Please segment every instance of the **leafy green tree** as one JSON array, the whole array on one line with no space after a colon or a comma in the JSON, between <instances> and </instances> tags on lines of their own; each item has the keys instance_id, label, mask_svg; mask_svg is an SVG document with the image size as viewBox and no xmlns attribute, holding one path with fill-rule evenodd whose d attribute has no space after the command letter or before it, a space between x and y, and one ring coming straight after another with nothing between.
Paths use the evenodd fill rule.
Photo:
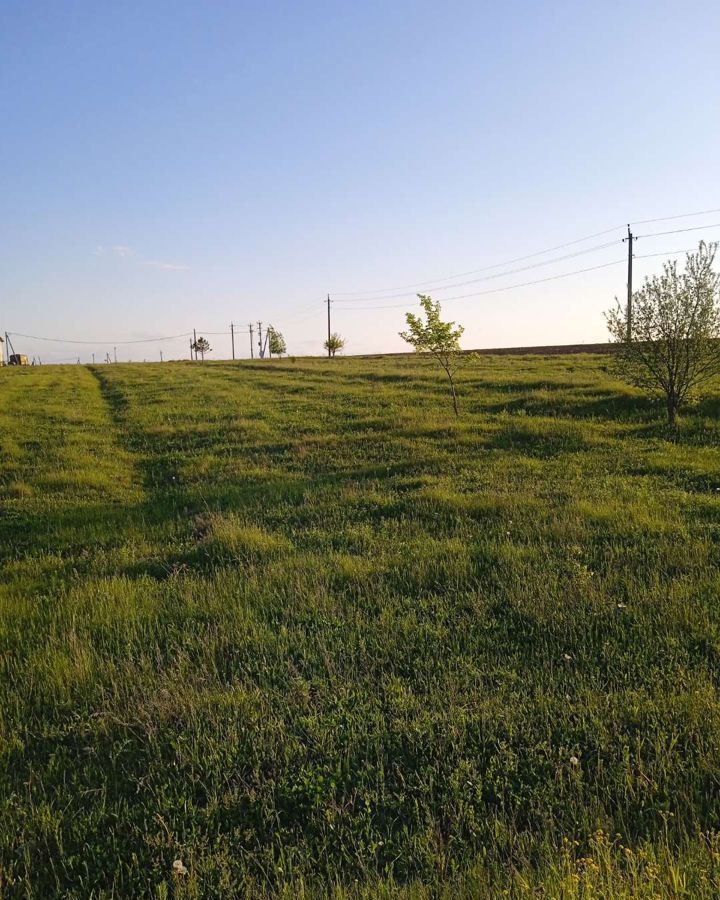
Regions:
<instances>
[{"instance_id":1,"label":"leafy green tree","mask_svg":"<svg viewBox=\"0 0 720 900\"><path fill-rule=\"evenodd\" d=\"M273 328L271 328L268 344L270 355L281 356L287 352L285 340L282 334Z\"/></svg>"},{"instance_id":2,"label":"leafy green tree","mask_svg":"<svg viewBox=\"0 0 720 900\"><path fill-rule=\"evenodd\" d=\"M193 350L201 355L201 359L204 363L204 355L212 351L208 340L201 336L194 341L192 345Z\"/></svg>"},{"instance_id":3,"label":"leafy green tree","mask_svg":"<svg viewBox=\"0 0 720 900\"><path fill-rule=\"evenodd\" d=\"M685 271L679 272L675 261L665 262L662 275L647 278L642 288L632 296L631 333L628 327L628 310L616 302L616 308L606 314L608 329L617 346L617 366L620 375L630 383L665 399L668 423L674 427L679 409L701 386L720 373L720 274L714 271L713 266L718 245L701 242L697 252L687 253Z\"/></svg>"},{"instance_id":4,"label":"leafy green tree","mask_svg":"<svg viewBox=\"0 0 720 900\"><path fill-rule=\"evenodd\" d=\"M331 357L335 357L336 353L342 351L345 345L345 341L338 333L334 333L324 342L323 346Z\"/></svg>"},{"instance_id":5,"label":"leafy green tree","mask_svg":"<svg viewBox=\"0 0 720 900\"><path fill-rule=\"evenodd\" d=\"M440 317L441 312L440 303L429 296L418 294L418 298L425 315L424 319L410 312L406 313L407 331L399 333L401 337L413 346L416 352L428 354L435 359L444 371L449 381L455 415L459 415L457 393L455 383L455 375L470 360L470 355L462 352L459 341L464 331L464 327L452 322L443 322Z\"/></svg>"}]
</instances>

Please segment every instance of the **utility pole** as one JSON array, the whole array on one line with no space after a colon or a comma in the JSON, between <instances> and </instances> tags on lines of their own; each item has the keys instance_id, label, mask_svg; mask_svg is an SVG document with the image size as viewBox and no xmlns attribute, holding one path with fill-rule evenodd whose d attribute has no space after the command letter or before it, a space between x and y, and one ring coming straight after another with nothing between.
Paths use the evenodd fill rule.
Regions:
<instances>
[{"instance_id":1,"label":"utility pole","mask_svg":"<svg viewBox=\"0 0 720 900\"><path fill-rule=\"evenodd\" d=\"M197 342L196 331L197 330L193 329L193 338L194 356L196 362L197 360Z\"/></svg>"},{"instance_id":2,"label":"utility pole","mask_svg":"<svg viewBox=\"0 0 720 900\"><path fill-rule=\"evenodd\" d=\"M117 351L115 346L114 349L114 362L117 363Z\"/></svg>"},{"instance_id":3,"label":"utility pole","mask_svg":"<svg viewBox=\"0 0 720 900\"><path fill-rule=\"evenodd\" d=\"M230 328L231 334L232 357L233 362L235 359L235 353L234 330L234 324L231 322Z\"/></svg>"},{"instance_id":4,"label":"utility pole","mask_svg":"<svg viewBox=\"0 0 720 900\"><path fill-rule=\"evenodd\" d=\"M249 323L250 345L251 355L251 359L254 359L254 350L253 337L254 327L252 323Z\"/></svg>"},{"instance_id":5,"label":"utility pole","mask_svg":"<svg viewBox=\"0 0 720 900\"><path fill-rule=\"evenodd\" d=\"M163 361L163 352L164 351L160 350L160 358L161 364Z\"/></svg>"},{"instance_id":6,"label":"utility pole","mask_svg":"<svg viewBox=\"0 0 720 900\"><path fill-rule=\"evenodd\" d=\"M258 329L258 338L259 358L263 358L262 332L262 322L258 321L257 323Z\"/></svg>"},{"instance_id":7,"label":"utility pole","mask_svg":"<svg viewBox=\"0 0 720 900\"><path fill-rule=\"evenodd\" d=\"M632 339L632 302L633 288L632 284L633 280L633 244L638 238L633 236L629 223L628 226L628 236L622 240L628 243L628 265L627 288L627 342L630 343Z\"/></svg>"},{"instance_id":8,"label":"utility pole","mask_svg":"<svg viewBox=\"0 0 720 900\"><path fill-rule=\"evenodd\" d=\"M92 357L93 365L95 364L95 353L92 353Z\"/></svg>"},{"instance_id":9,"label":"utility pole","mask_svg":"<svg viewBox=\"0 0 720 900\"><path fill-rule=\"evenodd\" d=\"M193 344L192 340L189 341L190 355L190 359L192 362L193 358Z\"/></svg>"},{"instance_id":10,"label":"utility pole","mask_svg":"<svg viewBox=\"0 0 720 900\"><path fill-rule=\"evenodd\" d=\"M330 345L331 337L331 320L330 305L331 303L330 296L328 293L327 298L327 345L328 357L332 356L331 355Z\"/></svg>"}]
</instances>

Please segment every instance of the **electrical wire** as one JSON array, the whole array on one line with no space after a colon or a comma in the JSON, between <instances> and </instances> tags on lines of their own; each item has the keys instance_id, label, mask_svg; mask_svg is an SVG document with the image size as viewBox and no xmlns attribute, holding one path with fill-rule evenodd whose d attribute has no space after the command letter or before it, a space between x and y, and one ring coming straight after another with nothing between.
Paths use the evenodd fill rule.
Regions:
<instances>
[{"instance_id":1,"label":"electrical wire","mask_svg":"<svg viewBox=\"0 0 720 900\"><path fill-rule=\"evenodd\" d=\"M694 248L681 249L648 254L639 255L633 254L633 258L636 260L665 256L663 257L669 257L686 253L696 252L697 248L693 247Z\"/></svg>"},{"instance_id":2,"label":"electrical wire","mask_svg":"<svg viewBox=\"0 0 720 900\"><path fill-rule=\"evenodd\" d=\"M197 332L202 335L213 336L229 336L232 334L229 330L217 332L206 331L202 329L196 329ZM243 334L250 334L249 330L242 330L234 329L234 335Z\"/></svg>"},{"instance_id":3,"label":"electrical wire","mask_svg":"<svg viewBox=\"0 0 720 900\"><path fill-rule=\"evenodd\" d=\"M645 238L682 233L701 230L705 230L711 228L720 227L720 223L715 223L706 225L659 232L636 236L635 239Z\"/></svg>"},{"instance_id":4,"label":"electrical wire","mask_svg":"<svg viewBox=\"0 0 720 900\"><path fill-rule=\"evenodd\" d=\"M707 215L716 213L720 213L720 208L713 209L682 214L673 216L640 220L633 221L631 224L635 225L646 224L662 221L669 221L701 215Z\"/></svg>"},{"instance_id":5,"label":"electrical wire","mask_svg":"<svg viewBox=\"0 0 720 900\"><path fill-rule=\"evenodd\" d=\"M483 281L493 280L555 263L612 247L620 243L620 239L575 252L503 272L484 276L466 281L435 288L432 293L440 291L451 290ZM414 295L411 293L396 293L373 299L391 299ZM364 302L357 297L345 300L339 300L334 302L341 303Z\"/></svg>"},{"instance_id":6,"label":"electrical wire","mask_svg":"<svg viewBox=\"0 0 720 900\"><path fill-rule=\"evenodd\" d=\"M575 275L597 270L625 263L626 259L619 259L595 266L527 282L461 295L445 298L443 302L447 302L472 298L521 288L565 278ZM344 307L342 311L349 312L377 309L406 308L408 303L366 307Z\"/></svg>"},{"instance_id":7,"label":"electrical wire","mask_svg":"<svg viewBox=\"0 0 720 900\"><path fill-rule=\"evenodd\" d=\"M523 283L468 294L445 298L444 302L466 299L535 285L613 266L626 262L624 258L599 265ZM696 247L683 250L667 251L658 253L639 255L632 255L635 260L661 256L670 256L694 251ZM344 311L399 308L408 306L404 304L398 304L368 307L342 307Z\"/></svg>"},{"instance_id":8,"label":"electrical wire","mask_svg":"<svg viewBox=\"0 0 720 900\"><path fill-rule=\"evenodd\" d=\"M81 344L96 345L101 344L118 346L123 345L145 343L153 343L163 341L175 340L192 336L192 332L185 333L177 335L153 338L132 340L103 340L65 339L51 338L31 335L15 332L7 332L11 337L21 337L26 339L68 344Z\"/></svg>"},{"instance_id":9,"label":"electrical wire","mask_svg":"<svg viewBox=\"0 0 720 900\"><path fill-rule=\"evenodd\" d=\"M337 298L350 296L383 299L379 295L391 292L432 285L441 282L450 281L463 277L476 274L531 259L605 235L624 227L624 223L587 236L523 256L511 259L504 262L440 278L428 279L410 284L399 285L368 291L356 291L332 292ZM633 225L648 224L653 222L668 221L720 212L719 208L671 216L633 221ZM680 233L678 232L662 232L658 234Z\"/></svg>"},{"instance_id":10,"label":"electrical wire","mask_svg":"<svg viewBox=\"0 0 720 900\"><path fill-rule=\"evenodd\" d=\"M347 296L366 296L375 295L390 291L414 288L476 274L520 262L584 242L610 233L624 227L624 224L611 227L599 232L520 257L513 258L502 262L440 278L423 280L412 284L398 285L394 287L378 289L371 291L330 292L336 297Z\"/></svg>"},{"instance_id":11,"label":"electrical wire","mask_svg":"<svg viewBox=\"0 0 720 900\"><path fill-rule=\"evenodd\" d=\"M185 339L193 336L193 332L141 339L123 340L102 340L68 339L31 335L18 332L8 332L10 336L46 342L75 345L113 345L117 346L155 343ZM626 260L621 259L598 265L522 283L443 298L445 302L468 299L540 284L621 264ZM450 290L479 282L503 277L604 249L615 245L617 241L609 242L515 269L444 286L436 286L433 291ZM547 253L566 248L612 232L623 226L615 226L588 236L500 263L435 280L435 282L450 281L466 275L472 275L541 256ZM335 296L348 298L336 300L332 304L348 304L362 302L361 296L367 297L366 302L411 296L405 293L376 296L392 288L364 292L341 292ZM720 227L719 223L644 234L636 237L646 238L698 231ZM652 219L638 220L632 224L645 224L662 221L667 221L720 212L720 208ZM303 309L297 316L285 321L301 323L324 312L324 303ZM406 307L407 303L366 306L339 306L342 311L361 311ZM632 257L638 260L662 256L670 256L690 252L696 248L639 255ZM408 289L432 284L431 280L397 287ZM227 336L227 331L204 333L210 336ZM238 335L252 334L249 328L233 332Z\"/></svg>"}]
</instances>

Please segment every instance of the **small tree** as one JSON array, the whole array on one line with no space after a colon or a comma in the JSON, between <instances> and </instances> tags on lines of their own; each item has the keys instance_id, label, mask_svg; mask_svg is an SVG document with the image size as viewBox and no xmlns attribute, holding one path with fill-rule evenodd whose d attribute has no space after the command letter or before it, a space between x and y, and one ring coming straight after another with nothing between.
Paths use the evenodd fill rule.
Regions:
<instances>
[{"instance_id":1,"label":"small tree","mask_svg":"<svg viewBox=\"0 0 720 900\"><path fill-rule=\"evenodd\" d=\"M345 341L338 333L333 333L323 344L324 348L328 351L329 356L334 357L338 351L342 351L345 345Z\"/></svg>"},{"instance_id":2,"label":"small tree","mask_svg":"<svg viewBox=\"0 0 720 900\"><path fill-rule=\"evenodd\" d=\"M628 326L628 311L619 304L606 315L609 332L618 345L617 360L619 372L628 382L653 394L665 396L668 424L674 426L680 406L692 396L698 387L720 373L720 275L712 270L718 244L701 243L697 252L687 254L685 271L679 274L675 260L664 263L662 275L646 279L642 288L634 293L632 298L631 333Z\"/></svg>"},{"instance_id":3,"label":"small tree","mask_svg":"<svg viewBox=\"0 0 720 900\"><path fill-rule=\"evenodd\" d=\"M212 351L208 340L201 336L194 341L192 345L193 350L201 355L201 359L204 363L204 355Z\"/></svg>"},{"instance_id":4,"label":"small tree","mask_svg":"<svg viewBox=\"0 0 720 900\"><path fill-rule=\"evenodd\" d=\"M287 352L286 344L283 335L278 331L271 327L268 345L270 355L281 356Z\"/></svg>"},{"instance_id":5,"label":"small tree","mask_svg":"<svg viewBox=\"0 0 720 900\"><path fill-rule=\"evenodd\" d=\"M463 327L452 322L443 322L440 318L440 303L425 295L417 295L425 314L425 319L412 313L405 314L409 331L399 333L402 338L413 346L418 353L426 353L436 360L445 372L449 381L455 415L459 415L457 395L455 384L455 374L466 364L470 357L461 350L459 341L464 331Z\"/></svg>"}]
</instances>

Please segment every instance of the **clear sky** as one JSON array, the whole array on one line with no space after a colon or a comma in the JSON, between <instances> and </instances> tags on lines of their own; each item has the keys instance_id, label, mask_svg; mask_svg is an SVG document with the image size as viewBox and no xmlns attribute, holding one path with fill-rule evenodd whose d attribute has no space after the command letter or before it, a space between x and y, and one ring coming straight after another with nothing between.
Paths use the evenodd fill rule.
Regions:
<instances>
[{"instance_id":1,"label":"clear sky","mask_svg":"<svg viewBox=\"0 0 720 900\"><path fill-rule=\"evenodd\" d=\"M403 349L404 298L382 299L396 287L477 270L633 221L720 208L720 53L720 5L716 2L471 2L411 0L309 2L82 2L2 0L0 15L0 331L110 342L188 332L219 332L260 319L284 331L290 353L320 353L326 327L323 300L328 291L335 297L333 327L346 337L348 353ZM623 264L537 285L447 302L446 314L466 325L465 346L481 347L604 340L603 312L626 287ZM430 291L439 299L523 282L622 259L626 247L618 245L461 288ZM109 345L51 344L17 337L16 349L47 361L104 354ZM647 238L637 243L637 255L691 247L701 238L720 237L720 226L697 232ZM119 346L119 359L186 356L186 339ZM455 279L465 281L548 260L622 237L622 229L523 263ZM720 223L716 214L636 226L637 234ZM660 257L635 260L636 279L660 267ZM215 356L229 355L229 338L211 335ZM352 292L379 291L352 303ZM237 348L246 353L248 336L242 334Z\"/></svg>"}]
</instances>

